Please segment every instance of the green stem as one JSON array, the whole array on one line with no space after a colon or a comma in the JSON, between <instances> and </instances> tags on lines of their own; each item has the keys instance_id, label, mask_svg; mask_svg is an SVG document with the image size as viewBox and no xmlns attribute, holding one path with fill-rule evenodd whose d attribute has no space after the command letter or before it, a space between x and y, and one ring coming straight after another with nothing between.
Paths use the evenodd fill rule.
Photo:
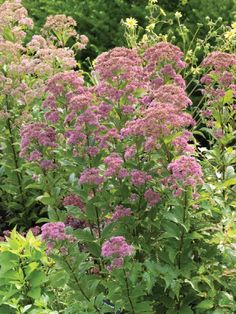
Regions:
<instances>
[{"instance_id":1,"label":"green stem","mask_svg":"<svg viewBox=\"0 0 236 314\"><path fill-rule=\"evenodd\" d=\"M79 290L85 299L89 302L90 302L90 299L86 294L80 284L79 280L73 270L73 269L67 259L64 256L64 260L69 269L72 276L77 285ZM94 303L93 306L97 313L100 313L100 311Z\"/></svg>"},{"instance_id":2,"label":"green stem","mask_svg":"<svg viewBox=\"0 0 236 314\"><path fill-rule=\"evenodd\" d=\"M134 314L136 313L134 307L130 296L130 292L129 287L128 280L125 270L123 269L124 276L126 287L127 295L132 311L133 314Z\"/></svg>"},{"instance_id":3,"label":"green stem","mask_svg":"<svg viewBox=\"0 0 236 314\"><path fill-rule=\"evenodd\" d=\"M181 269L181 258L184 242L185 231L184 227L182 227L182 231L181 232L179 248L178 257L178 268ZM184 200L183 217L183 224L185 224L187 211L188 205L188 194L186 190L184 193Z\"/></svg>"},{"instance_id":4,"label":"green stem","mask_svg":"<svg viewBox=\"0 0 236 314\"><path fill-rule=\"evenodd\" d=\"M15 168L16 178L17 180L19 193L21 198L21 202L22 208L24 211L26 218L26 223L27 221L27 212L25 206L25 202L22 184L23 177L22 179L22 174L19 170L18 157L17 153L15 149L14 142L14 137L10 118L7 118L7 128L9 132L9 137L10 145L13 157L13 160ZM7 112L11 111L9 109L9 107L8 98L6 96L6 104Z\"/></svg>"}]
</instances>

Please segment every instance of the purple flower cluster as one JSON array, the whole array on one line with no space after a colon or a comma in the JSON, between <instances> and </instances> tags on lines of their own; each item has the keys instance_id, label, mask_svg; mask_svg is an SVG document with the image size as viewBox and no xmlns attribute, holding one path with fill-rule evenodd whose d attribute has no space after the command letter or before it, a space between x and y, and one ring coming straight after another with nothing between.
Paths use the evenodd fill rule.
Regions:
<instances>
[{"instance_id":1,"label":"purple flower cluster","mask_svg":"<svg viewBox=\"0 0 236 314\"><path fill-rule=\"evenodd\" d=\"M131 216L132 212L130 208L126 208L122 205L119 205L115 207L115 210L112 216L112 221L116 221L120 219L122 217L124 217Z\"/></svg>"},{"instance_id":2,"label":"purple flower cluster","mask_svg":"<svg viewBox=\"0 0 236 314\"><path fill-rule=\"evenodd\" d=\"M104 162L107 166L107 170L105 172L105 176L108 177L109 177L118 173L118 172L121 168L121 166L123 163L124 162L121 156L118 156L120 155L116 153L112 153L104 159Z\"/></svg>"},{"instance_id":3,"label":"purple flower cluster","mask_svg":"<svg viewBox=\"0 0 236 314\"><path fill-rule=\"evenodd\" d=\"M102 248L102 256L107 257L109 257L113 259L112 263L108 266L108 270L111 271L115 268L121 268L123 265L124 261L124 257L129 256L133 254L134 250L133 246L127 244L126 239L122 236L117 236L111 238L107 241L103 243Z\"/></svg>"},{"instance_id":4,"label":"purple flower cluster","mask_svg":"<svg viewBox=\"0 0 236 314\"><path fill-rule=\"evenodd\" d=\"M151 189L148 189L144 194L144 198L150 206L154 206L159 202L161 198L159 193L156 192Z\"/></svg>"},{"instance_id":5,"label":"purple flower cluster","mask_svg":"<svg viewBox=\"0 0 236 314\"><path fill-rule=\"evenodd\" d=\"M20 149L21 147L20 156L26 158L30 161L37 161L43 169L47 170L52 169L56 166L55 165L52 160L44 159L44 152L46 148L49 152L49 156L52 149L57 147L56 138L56 133L54 129L49 127L45 124L41 123L32 123L24 125L21 129L21 142Z\"/></svg>"},{"instance_id":6,"label":"purple flower cluster","mask_svg":"<svg viewBox=\"0 0 236 314\"><path fill-rule=\"evenodd\" d=\"M182 69L185 67L185 63L182 60L183 56L183 52L177 47L167 42L160 42L154 46L147 49L144 54L144 59L147 64L145 67L145 72L150 80L151 85L153 89L155 89L166 83L171 81L183 88L185 88L185 83L181 75L177 74L176 69Z\"/></svg>"},{"instance_id":7,"label":"purple flower cluster","mask_svg":"<svg viewBox=\"0 0 236 314\"><path fill-rule=\"evenodd\" d=\"M65 197L64 197L63 201L63 205L66 206L75 206L81 208L79 209L84 209L85 205L82 201L80 197L76 195L69 195Z\"/></svg>"},{"instance_id":8,"label":"purple flower cluster","mask_svg":"<svg viewBox=\"0 0 236 314\"><path fill-rule=\"evenodd\" d=\"M189 145L189 143L188 143L192 136L192 133L186 130L182 133L182 134L176 137L172 142L172 143L175 148L177 152L182 153L193 153L195 149L194 148L193 146Z\"/></svg>"},{"instance_id":9,"label":"purple flower cluster","mask_svg":"<svg viewBox=\"0 0 236 314\"><path fill-rule=\"evenodd\" d=\"M81 173L79 181L80 184L100 185L104 180L100 173L99 169L95 168L88 168Z\"/></svg>"},{"instance_id":10,"label":"purple flower cluster","mask_svg":"<svg viewBox=\"0 0 236 314\"><path fill-rule=\"evenodd\" d=\"M65 224L62 222L56 222L52 223L48 223L44 224L41 228L41 236L43 242L44 240L47 244L48 250L49 253L55 246L57 241L65 241L74 242L75 240L76 239L72 236L65 233Z\"/></svg>"},{"instance_id":11,"label":"purple flower cluster","mask_svg":"<svg viewBox=\"0 0 236 314\"><path fill-rule=\"evenodd\" d=\"M173 161L168 165L168 169L171 173L171 175L167 178L166 182L170 184L174 190L174 194L177 196L182 194L182 188L190 186L194 189L197 185L202 185L203 183L203 178L202 180L203 175L202 170L200 165L194 157L188 156L183 156L185 155L181 156L177 159Z\"/></svg>"},{"instance_id":12,"label":"purple flower cluster","mask_svg":"<svg viewBox=\"0 0 236 314\"><path fill-rule=\"evenodd\" d=\"M215 51L211 53L203 60L202 65L202 66L207 67L211 67L216 70L221 70L219 71L225 70L225 69L236 65L236 55L234 54L227 53L218 51Z\"/></svg>"},{"instance_id":13,"label":"purple flower cluster","mask_svg":"<svg viewBox=\"0 0 236 314\"><path fill-rule=\"evenodd\" d=\"M146 172L139 170L135 169L131 171L131 181L134 186L140 186L145 184L145 183L150 181L151 179L152 181L152 176L150 175Z\"/></svg>"}]
</instances>

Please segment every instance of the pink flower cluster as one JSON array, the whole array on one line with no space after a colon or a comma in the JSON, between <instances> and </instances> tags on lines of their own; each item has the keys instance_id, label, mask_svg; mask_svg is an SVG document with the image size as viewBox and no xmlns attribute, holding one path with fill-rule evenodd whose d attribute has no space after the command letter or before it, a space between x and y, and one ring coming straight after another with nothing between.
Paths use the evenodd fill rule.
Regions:
<instances>
[{"instance_id":1,"label":"pink flower cluster","mask_svg":"<svg viewBox=\"0 0 236 314\"><path fill-rule=\"evenodd\" d=\"M89 169L85 169L81 174L79 179L79 183L82 184L99 185L104 181L103 177L100 174L100 173L99 169L95 168L87 168Z\"/></svg>"},{"instance_id":2,"label":"pink flower cluster","mask_svg":"<svg viewBox=\"0 0 236 314\"><path fill-rule=\"evenodd\" d=\"M236 55L234 54L226 53L224 52L216 51L211 53L204 59L202 63L202 67L209 69L208 73L201 78L201 83L206 85L202 92L208 100L207 103L210 107L210 109L206 108L202 113L202 117L208 121L204 122L209 126L214 126L214 110L218 112L218 101L222 102L222 97L224 97L227 91L232 90L234 98L236 95L236 82L235 77ZM216 134L219 131L215 130ZM216 107L214 108L215 103Z\"/></svg>"},{"instance_id":3,"label":"pink flower cluster","mask_svg":"<svg viewBox=\"0 0 236 314\"><path fill-rule=\"evenodd\" d=\"M6 29L11 29L11 30L13 37L13 41L16 42L21 42L23 38L24 38L26 34L24 30L27 26L27 28L32 28L33 26L33 20L28 17L28 13L26 9L22 6L21 1L22 0L14 0L12 1L6 1L2 4L0 6L0 41L3 37L3 34Z\"/></svg>"},{"instance_id":4,"label":"pink flower cluster","mask_svg":"<svg viewBox=\"0 0 236 314\"><path fill-rule=\"evenodd\" d=\"M47 240L51 240L55 241L60 240L66 240L70 239L70 236L65 234L65 224L62 222L57 222L53 223L48 223L44 224L41 228L42 234L41 233L42 239L43 241Z\"/></svg>"},{"instance_id":5,"label":"pink flower cluster","mask_svg":"<svg viewBox=\"0 0 236 314\"><path fill-rule=\"evenodd\" d=\"M116 221L120 219L122 217L124 217L131 216L132 212L130 208L126 208L122 205L119 205L115 207L115 210L112 216L112 221Z\"/></svg>"},{"instance_id":6,"label":"pink flower cluster","mask_svg":"<svg viewBox=\"0 0 236 314\"><path fill-rule=\"evenodd\" d=\"M107 166L107 170L105 172L105 176L108 177L117 174L118 172L121 168L121 166L123 163L124 162L121 156L118 156L120 155L116 153L112 153L104 159L104 162Z\"/></svg>"},{"instance_id":7,"label":"pink flower cluster","mask_svg":"<svg viewBox=\"0 0 236 314\"><path fill-rule=\"evenodd\" d=\"M43 157L43 153L37 150L39 149L43 151L43 147L52 149L56 147L57 147L55 130L42 123L32 123L30 124L24 125L21 130L21 142L20 149L21 147L20 156L26 158L30 161L39 161ZM36 147L36 149L33 148Z\"/></svg>"},{"instance_id":8,"label":"pink flower cluster","mask_svg":"<svg viewBox=\"0 0 236 314\"><path fill-rule=\"evenodd\" d=\"M75 28L77 24L75 20L72 17L64 15L65 14L60 14L58 15L52 15L47 17L45 24L42 30L44 32L47 34L47 33L50 35L57 33L67 33L65 34L69 37L76 36L77 33L75 29L73 28Z\"/></svg>"},{"instance_id":9,"label":"pink flower cluster","mask_svg":"<svg viewBox=\"0 0 236 314\"><path fill-rule=\"evenodd\" d=\"M215 51L211 53L203 60L202 65L202 66L207 67L211 67L216 70L224 71L226 69L236 65L236 55L234 54L227 53L218 51Z\"/></svg>"},{"instance_id":10,"label":"pink flower cluster","mask_svg":"<svg viewBox=\"0 0 236 314\"><path fill-rule=\"evenodd\" d=\"M153 101L150 107L142 111L143 118L139 118L135 120L129 121L126 123L125 128L122 129L122 134L125 136L143 136L150 139L150 138L157 139L162 136L166 136L170 134L174 130L180 129L194 124L195 123L193 119L190 114L180 111L174 104L168 103L163 104L159 102L158 103Z\"/></svg>"},{"instance_id":11,"label":"pink flower cluster","mask_svg":"<svg viewBox=\"0 0 236 314\"><path fill-rule=\"evenodd\" d=\"M98 75L100 80L106 81L110 79L118 81L124 80L125 81L133 80L135 77L138 79L142 78L143 73L141 65L142 61L137 52L134 50L121 47L123 48L115 48L107 52L105 52L98 56L95 62L95 71Z\"/></svg>"},{"instance_id":12,"label":"pink flower cluster","mask_svg":"<svg viewBox=\"0 0 236 314\"><path fill-rule=\"evenodd\" d=\"M134 110L133 106L139 96L135 95L135 91L139 90L140 91L144 90L147 86L145 76L144 69L142 65L142 59L136 50L122 47L118 47L101 54L95 61L94 76L98 82L95 90L98 96L104 99L113 101L114 102L118 102L122 97L126 97L126 103L122 105L122 110L123 114L132 114Z\"/></svg>"},{"instance_id":13,"label":"pink flower cluster","mask_svg":"<svg viewBox=\"0 0 236 314\"><path fill-rule=\"evenodd\" d=\"M44 240L47 244L48 252L50 252L55 246L57 241L65 241L74 242L75 240L76 239L72 236L65 233L65 224L62 222L51 222L53 223L48 223L44 224L41 228L41 237L43 242Z\"/></svg>"},{"instance_id":14,"label":"pink flower cluster","mask_svg":"<svg viewBox=\"0 0 236 314\"><path fill-rule=\"evenodd\" d=\"M5 81L2 94L13 96L16 102L21 104L23 103L29 105L35 100L44 96L45 88L45 83L48 77L58 72L68 71L76 67L75 53L72 49L65 47L59 47L55 45L51 37L46 39L40 35L34 35L30 41L25 46L24 39L26 34L25 29L33 27L33 22L28 16L27 10L23 7L20 0L13 0L11 1L5 1L0 7L0 53L1 55L0 66L7 65L7 77L3 74L0 81ZM67 26L67 36L69 36L67 25L74 25L73 19L69 17L65 17L61 23L65 29ZM82 34L79 39L84 46L87 39ZM6 38L5 30L9 30L9 36ZM52 119L56 120L55 113Z\"/></svg>"},{"instance_id":15,"label":"pink flower cluster","mask_svg":"<svg viewBox=\"0 0 236 314\"><path fill-rule=\"evenodd\" d=\"M115 268L121 268L123 265L124 261L124 257L129 256L133 254L134 250L133 246L127 244L126 239L122 236L117 236L111 238L107 241L103 243L102 248L102 256L106 257L110 257L113 258L112 264L108 266L108 270L111 271Z\"/></svg>"},{"instance_id":16,"label":"pink flower cluster","mask_svg":"<svg viewBox=\"0 0 236 314\"><path fill-rule=\"evenodd\" d=\"M85 205L82 201L80 197L76 195L69 195L65 197L64 197L63 201L63 205L66 206L75 206L81 208L79 209L84 209Z\"/></svg>"},{"instance_id":17,"label":"pink flower cluster","mask_svg":"<svg viewBox=\"0 0 236 314\"><path fill-rule=\"evenodd\" d=\"M79 72L71 71L67 71L69 72L64 72L55 74L53 77L48 80L46 91L47 91L55 97L60 96L64 94L68 91L75 91L79 93L79 92L83 91L83 85L84 81L82 77L77 73ZM55 106L55 104L51 105L52 108L56 107ZM44 106L48 106L47 102Z\"/></svg>"},{"instance_id":18,"label":"pink flower cluster","mask_svg":"<svg viewBox=\"0 0 236 314\"><path fill-rule=\"evenodd\" d=\"M183 88L179 87L178 85L172 84L167 84L160 87L156 90L153 93L153 98L154 98L153 102L159 102L165 104L173 104L176 108L180 110L180 111L187 108L188 106L192 104L192 102L188 96L187 97L186 93Z\"/></svg>"},{"instance_id":19,"label":"pink flower cluster","mask_svg":"<svg viewBox=\"0 0 236 314\"><path fill-rule=\"evenodd\" d=\"M171 185L174 191L174 194L177 196L182 194L182 188L190 186L194 188L198 185L202 185L203 183L203 175L202 170L200 165L194 157L188 156L183 156L185 155L181 156L177 159L173 161L168 165L168 169L171 173L171 175L166 179L166 183L172 184Z\"/></svg>"},{"instance_id":20,"label":"pink flower cluster","mask_svg":"<svg viewBox=\"0 0 236 314\"><path fill-rule=\"evenodd\" d=\"M152 180L152 176L147 173L147 172L135 169L131 171L131 183L135 186L141 186L148 182Z\"/></svg>"},{"instance_id":21,"label":"pink flower cluster","mask_svg":"<svg viewBox=\"0 0 236 314\"><path fill-rule=\"evenodd\" d=\"M161 198L159 193L156 192L151 189L148 189L144 194L144 198L150 206L154 206L159 202Z\"/></svg>"},{"instance_id":22,"label":"pink flower cluster","mask_svg":"<svg viewBox=\"0 0 236 314\"><path fill-rule=\"evenodd\" d=\"M160 42L154 46L147 49L144 54L144 59L147 64L145 67L145 71L150 80L151 86L155 89L167 82L169 83L171 81L183 88L185 88L185 83L183 79L180 75L176 73L176 69L182 69L185 67L185 63L182 60L183 56L183 52L177 47L167 42Z\"/></svg>"},{"instance_id":23,"label":"pink flower cluster","mask_svg":"<svg viewBox=\"0 0 236 314\"><path fill-rule=\"evenodd\" d=\"M176 137L172 142L172 143L175 148L177 152L182 153L193 153L195 149L194 148L193 146L189 145L189 143L188 143L192 136L193 136L192 133L186 130L182 133L182 134Z\"/></svg>"}]
</instances>

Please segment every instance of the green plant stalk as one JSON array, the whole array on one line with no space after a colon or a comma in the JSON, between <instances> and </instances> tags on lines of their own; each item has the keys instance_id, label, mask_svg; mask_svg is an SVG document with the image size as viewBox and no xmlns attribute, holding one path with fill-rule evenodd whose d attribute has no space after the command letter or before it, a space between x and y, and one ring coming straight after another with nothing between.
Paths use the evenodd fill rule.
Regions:
<instances>
[{"instance_id":1,"label":"green plant stalk","mask_svg":"<svg viewBox=\"0 0 236 314\"><path fill-rule=\"evenodd\" d=\"M180 270L181 266L181 255L184 243L185 230L183 226L181 232L179 248L178 253L178 267ZM187 211L189 202L188 201L188 191L185 191L184 194L184 202L183 215L182 220L183 218L183 224L185 224Z\"/></svg>"},{"instance_id":2,"label":"green plant stalk","mask_svg":"<svg viewBox=\"0 0 236 314\"><path fill-rule=\"evenodd\" d=\"M132 301L130 296L130 292L129 288L128 279L125 271L123 267L123 270L125 282L126 287L127 295L132 311L133 314L136 314Z\"/></svg>"},{"instance_id":3,"label":"green plant stalk","mask_svg":"<svg viewBox=\"0 0 236 314\"><path fill-rule=\"evenodd\" d=\"M16 175L16 179L17 179L19 193L21 197L21 204L25 214L26 224L27 226L27 211L26 211L24 195L22 185L22 173L17 170L19 170L19 166L17 157L17 153L14 146L14 136L12 131L11 122L10 118L7 118L7 128L9 132L10 147L11 147L12 152ZM6 98L5 104L6 103L7 112L9 112L8 96Z\"/></svg>"},{"instance_id":4,"label":"green plant stalk","mask_svg":"<svg viewBox=\"0 0 236 314\"><path fill-rule=\"evenodd\" d=\"M177 266L180 271L181 268L181 257L184 244L184 242L185 230L183 226L180 227L182 227L182 231L181 231L179 247L178 254ZM188 190L185 190L184 195L184 200L183 215L182 220L183 218L183 224L185 224L187 212L189 202L188 201ZM180 308L181 301L180 297L177 301L177 307L178 311Z\"/></svg>"},{"instance_id":5,"label":"green plant stalk","mask_svg":"<svg viewBox=\"0 0 236 314\"><path fill-rule=\"evenodd\" d=\"M96 213L96 217L98 229L99 240L101 237L101 232L99 216L98 211L96 206L95 209ZM86 141L87 147L91 146L89 144L89 138L87 124L86 127ZM88 154L89 163L89 167L92 168L92 160L90 155ZM90 221L89 223L89 227L91 235L94 236L93 230ZM96 191L94 187L92 190L95 197L96 194Z\"/></svg>"},{"instance_id":6,"label":"green plant stalk","mask_svg":"<svg viewBox=\"0 0 236 314\"><path fill-rule=\"evenodd\" d=\"M73 270L73 269L67 259L65 257L63 258L70 271L73 278L77 285L79 290L85 299L89 302L90 302L90 299L86 294L80 284L79 280ZM101 313L100 311L94 303L93 306L97 313Z\"/></svg>"}]
</instances>

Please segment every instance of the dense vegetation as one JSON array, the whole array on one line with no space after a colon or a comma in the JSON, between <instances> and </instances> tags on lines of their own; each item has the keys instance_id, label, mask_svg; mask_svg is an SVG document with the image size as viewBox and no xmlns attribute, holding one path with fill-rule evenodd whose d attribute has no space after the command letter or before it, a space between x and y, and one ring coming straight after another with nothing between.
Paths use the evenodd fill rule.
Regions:
<instances>
[{"instance_id":1,"label":"dense vegetation","mask_svg":"<svg viewBox=\"0 0 236 314\"><path fill-rule=\"evenodd\" d=\"M231 314L236 312L236 222L235 207L236 175L235 106L236 90L236 24L233 20L234 1L175 1L93 1L22 1L30 15L19 0L9 0L0 5L0 207L0 314L76 314L85 313L142 314L146 313L181 314Z\"/></svg>"}]
</instances>

